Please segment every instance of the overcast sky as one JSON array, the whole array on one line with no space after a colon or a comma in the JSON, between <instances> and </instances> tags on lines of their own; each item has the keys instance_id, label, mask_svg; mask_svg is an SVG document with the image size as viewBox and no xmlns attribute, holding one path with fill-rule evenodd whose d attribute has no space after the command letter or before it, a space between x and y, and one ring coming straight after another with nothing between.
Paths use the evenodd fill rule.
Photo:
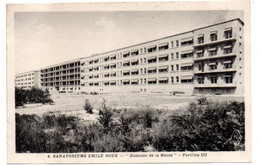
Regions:
<instances>
[{"instance_id":1,"label":"overcast sky","mask_svg":"<svg viewBox=\"0 0 260 165\"><path fill-rule=\"evenodd\" d=\"M82 57L86 57L96 53L100 53L152 40L190 30L200 27L235 18L239 18L243 20L243 12L235 11L181 11L172 12L168 11L154 12L149 12L144 12L23 12L15 13L15 48L16 74L32 70L39 69L46 66Z\"/></svg>"}]
</instances>

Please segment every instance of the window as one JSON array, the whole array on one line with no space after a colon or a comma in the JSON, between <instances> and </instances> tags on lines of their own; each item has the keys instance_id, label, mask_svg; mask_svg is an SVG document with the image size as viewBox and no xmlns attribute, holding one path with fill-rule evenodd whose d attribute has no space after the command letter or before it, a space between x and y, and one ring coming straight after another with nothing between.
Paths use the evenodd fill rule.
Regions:
<instances>
[{"instance_id":1,"label":"window","mask_svg":"<svg viewBox=\"0 0 260 165\"><path fill-rule=\"evenodd\" d=\"M90 67L89 72L92 72L93 70L93 68L91 68ZM67 73L62 73L65 74Z\"/></svg>"},{"instance_id":2,"label":"window","mask_svg":"<svg viewBox=\"0 0 260 165\"><path fill-rule=\"evenodd\" d=\"M205 57L204 56L204 50L202 49L200 50L199 50L195 53L197 53L197 58Z\"/></svg>"},{"instance_id":3,"label":"window","mask_svg":"<svg viewBox=\"0 0 260 165\"><path fill-rule=\"evenodd\" d=\"M110 84L111 86L115 86L116 85L116 81L111 81Z\"/></svg>"},{"instance_id":4,"label":"window","mask_svg":"<svg viewBox=\"0 0 260 165\"><path fill-rule=\"evenodd\" d=\"M105 57L104 60L105 62L109 61L109 57Z\"/></svg>"},{"instance_id":5,"label":"window","mask_svg":"<svg viewBox=\"0 0 260 165\"><path fill-rule=\"evenodd\" d=\"M202 34L203 35L199 35L198 38L198 44L200 44L204 43L204 35Z\"/></svg>"},{"instance_id":6,"label":"window","mask_svg":"<svg viewBox=\"0 0 260 165\"><path fill-rule=\"evenodd\" d=\"M131 80L131 85L138 85L139 84L137 79L133 80Z\"/></svg>"},{"instance_id":7,"label":"window","mask_svg":"<svg viewBox=\"0 0 260 165\"><path fill-rule=\"evenodd\" d=\"M205 72L204 71L204 63L202 62L201 61L198 65L198 67L199 71Z\"/></svg>"},{"instance_id":8,"label":"window","mask_svg":"<svg viewBox=\"0 0 260 165\"><path fill-rule=\"evenodd\" d=\"M174 65L171 65L171 71L174 71Z\"/></svg>"},{"instance_id":9,"label":"window","mask_svg":"<svg viewBox=\"0 0 260 165\"><path fill-rule=\"evenodd\" d=\"M183 39L181 41L181 46L186 46L194 44L193 43L193 38L191 37Z\"/></svg>"},{"instance_id":10,"label":"window","mask_svg":"<svg viewBox=\"0 0 260 165\"><path fill-rule=\"evenodd\" d=\"M171 59L174 59L174 53L171 53Z\"/></svg>"},{"instance_id":11,"label":"window","mask_svg":"<svg viewBox=\"0 0 260 165\"><path fill-rule=\"evenodd\" d=\"M156 52L157 48L157 46L153 46L151 47L150 47L147 49L148 53Z\"/></svg>"},{"instance_id":12,"label":"window","mask_svg":"<svg viewBox=\"0 0 260 165\"><path fill-rule=\"evenodd\" d=\"M171 46L173 49L174 45L174 41L171 41Z\"/></svg>"},{"instance_id":13,"label":"window","mask_svg":"<svg viewBox=\"0 0 260 165\"><path fill-rule=\"evenodd\" d=\"M179 45L179 40L176 40L176 47L180 46Z\"/></svg>"},{"instance_id":14,"label":"window","mask_svg":"<svg viewBox=\"0 0 260 165\"><path fill-rule=\"evenodd\" d=\"M94 85L95 86L99 86L99 82L95 82Z\"/></svg>"},{"instance_id":15,"label":"window","mask_svg":"<svg viewBox=\"0 0 260 165\"><path fill-rule=\"evenodd\" d=\"M112 77L116 77L116 72L112 73L109 75Z\"/></svg>"},{"instance_id":16,"label":"window","mask_svg":"<svg viewBox=\"0 0 260 165\"><path fill-rule=\"evenodd\" d=\"M180 70L184 71L188 71L193 70L193 66L184 66L180 68L182 69Z\"/></svg>"},{"instance_id":17,"label":"window","mask_svg":"<svg viewBox=\"0 0 260 165\"><path fill-rule=\"evenodd\" d=\"M130 84L130 80L124 80L123 83L123 85L129 85Z\"/></svg>"},{"instance_id":18,"label":"window","mask_svg":"<svg viewBox=\"0 0 260 165\"><path fill-rule=\"evenodd\" d=\"M232 37L232 28L227 28L226 30L225 28L224 35L225 39L233 38Z\"/></svg>"},{"instance_id":19,"label":"window","mask_svg":"<svg viewBox=\"0 0 260 165\"><path fill-rule=\"evenodd\" d=\"M176 69L178 72L179 68L179 64L176 64Z\"/></svg>"},{"instance_id":20,"label":"window","mask_svg":"<svg viewBox=\"0 0 260 165\"><path fill-rule=\"evenodd\" d=\"M158 57L159 62L161 62L168 61L169 57L168 59L168 54L164 55L162 55Z\"/></svg>"},{"instance_id":21,"label":"window","mask_svg":"<svg viewBox=\"0 0 260 165\"><path fill-rule=\"evenodd\" d=\"M160 44L158 49L160 50L158 51L167 50L169 48L169 44L167 43L162 43L164 44Z\"/></svg>"},{"instance_id":22,"label":"window","mask_svg":"<svg viewBox=\"0 0 260 165\"><path fill-rule=\"evenodd\" d=\"M132 66L138 65L139 63L139 61L137 60L133 60L131 63Z\"/></svg>"},{"instance_id":23,"label":"window","mask_svg":"<svg viewBox=\"0 0 260 165\"><path fill-rule=\"evenodd\" d=\"M216 70L217 69L217 65L216 64L214 65L210 65L210 70Z\"/></svg>"},{"instance_id":24,"label":"window","mask_svg":"<svg viewBox=\"0 0 260 165\"><path fill-rule=\"evenodd\" d=\"M132 54L130 55L135 56L139 54L139 50L135 50L130 53Z\"/></svg>"},{"instance_id":25,"label":"window","mask_svg":"<svg viewBox=\"0 0 260 165\"><path fill-rule=\"evenodd\" d=\"M223 62L224 66L224 69L231 69L232 67L232 60L227 60Z\"/></svg>"},{"instance_id":26,"label":"window","mask_svg":"<svg viewBox=\"0 0 260 165\"><path fill-rule=\"evenodd\" d=\"M174 83L174 77L171 77L171 83Z\"/></svg>"},{"instance_id":27,"label":"window","mask_svg":"<svg viewBox=\"0 0 260 165\"><path fill-rule=\"evenodd\" d=\"M232 53L232 43L227 43L224 47L224 52L222 53L227 54L228 54Z\"/></svg>"},{"instance_id":28,"label":"window","mask_svg":"<svg viewBox=\"0 0 260 165\"><path fill-rule=\"evenodd\" d=\"M168 78L159 78L158 83L161 84L168 84Z\"/></svg>"},{"instance_id":29,"label":"window","mask_svg":"<svg viewBox=\"0 0 260 165\"><path fill-rule=\"evenodd\" d=\"M168 71L168 66L162 66L164 67L159 67L158 71L160 72L158 73L167 73Z\"/></svg>"},{"instance_id":30,"label":"window","mask_svg":"<svg viewBox=\"0 0 260 165\"><path fill-rule=\"evenodd\" d=\"M197 78L198 82L198 84L204 84L204 78L205 77L201 76Z\"/></svg>"},{"instance_id":31,"label":"window","mask_svg":"<svg viewBox=\"0 0 260 165\"><path fill-rule=\"evenodd\" d=\"M178 84L179 80L179 76L176 76L176 81Z\"/></svg>"},{"instance_id":32,"label":"window","mask_svg":"<svg viewBox=\"0 0 260 165\"><path fill-rule=\"evenodd\" d=\"M131 75L138 75L139 73L138 69L134 70L132 70L131 73Z\"/></svg>"},{"instance_id":33,"label":"window","mask_svg":"<svg viewBox=\"0 0 260 165\"><path fill-rule=\"evenodd\" d=\"M210 76L211 85L212 84L217 84L217 76L215 75L214 75Z\"/></svg>"},{"instance_id":34,"label":"window","mask_svg":"<svg viewBox=\"0 0 260 165\"><path fill-rule=\"evenodd\" d=\"M126 58L130 56L130 52L127 52L123 54L123 57Z\"/></svg>"},{"instance_id":35,"label":"window","mask_svg":"<svg viewBox=\"0 0 260 165\"><path fill-rule=\"evenodd\" d=\"M99 61L99 59L97 59L93 62L96 63L100 62Z\"/></svg>"},{"instance_id":36,"label":"window","mask_svg":"<svg viewBox=\"0 0 260 165\"><path fill-rule=\"evenodd\" d=\"M104 70L105 70L109 69L109 65L105 65L107 66L104 66Z\"/></svg>"},{"instance_id":37,"label":"window","mask_svg":"<svg viewBox=\"0 0 260 165\"><path fill-rule=\"evenodd\" d=\"M210 40L213 41L217 41L217 32L212 32L210 35Z\"/></svg>"},{"instance_id":38,"label":"window","mask_svg":"<svg viewBox=\"0 0 260 165\"><path fill-rule=\"evenodd\" d=\"M209 48L208 52L209 50L209 56L213 56L217 55L217 47L212 47L210 48Z\"/></svg>"},{"instance_id":39,"label":"window","mask_svg":"<svg viewBox=\"0 0 260 165\"><path fill-rule=\"evenodd\" d=\"M130 65L130 61L125 62L123 63L123 67L131 66Z\"/></svg>"},{"instance_id":40,"label":"window","mask_svg":"<svg viewBox=\"0 0 260 165\"><path fill-rule=\"evenodd\" d=\"M192 52L190 53L185 53L181 54L181 57L182 59L187 58L192 58L193 57L193 53Z\"/></svg>"},{"instance_id":41,"label":"window","mask_svg":"<svg viewBox=\"0 0 260 165\"><path fill-rule=\"evenodd\" d=\"M155 67L153 68L149 68L148 70L148 74L153 74L157 73L157 68Z\"/></svg>"},{"instance_id":42,"label":"window","mask_svg":"<svg viewBox=\"0 0 260 165\"><path fill-rule=\"evenodd\" d=\"M179 59L179 52L176 52L176 59Z\"/></svg>"},{"instance_id":43,"label":"window","mask_svg":"<svg viewBox=\"0 0 260 165\"><path fill-rule=\"evenodd\" d=\"M148 79L148 84L157 84L157 79L153 78L152 79Z\"/></svg>"},{"instance_id":44,"label":"window","mask_svg":"<svg viewBox=\"0 0 260 165\"><path fill-rule=\"evenodd\" d=\"M149 58L148 59L148 63L156 63L157 62L157 58L155 57L151 57Z\"/></svg>"},{"instance_id":45,"label":"window","mask_svg":"<svg viewBox=\"0 0 260 165\"><path fill-rule=\"evenodd\" d=\"M184 79L180 81L182 82L180 83L185 83L183 84L188 83L192 83L194 81L191 79Z\"/></svg>"},{"instance_id":46,"label":"window","mask_svg":"<svg viewBox=\"0 0 260 165\"><path fill-rule=\"evenodd\" d=\"M94 70L97 71L99 70L99 67L95 67Z\"/></svg>"},{"instance_id":47,"label":"window","mask_svg":"<svg viewBox=\"0 0 260 165\"><path fill-rule=\"evenodd\" d=\"M124 72L123 73L124 76L129 76L130 75L130 71L126 71Z\"/></svg>"},{"instance_id":48,"label":"window","mask_svg":"<svg viewBox=\"0 0 260 165\"><path fill-rule=\"evenodd\" d=\"M227 74L223 77L225 77L225 83L230 84L228 83L233 83L233 78L232 74Z\"/></svg>"},{"instance_id":49,"label":"window","mask_svg":"<svg viewBox=\"0 0 260 165\"><path fill-rule=\"evenodd\" d=\"M105 73L104 76L105 77L109 77L109 73Z\"/></svg>"},{"instance_id":50,"label":"window","mask_svg":"<svg viewBox=\"0 0 260 165\"><path fill-rule=\"evenodd\" d=\"M116 60L116 55L114 55L110 57L110 60Z\"/></svg>"}]
</instances>

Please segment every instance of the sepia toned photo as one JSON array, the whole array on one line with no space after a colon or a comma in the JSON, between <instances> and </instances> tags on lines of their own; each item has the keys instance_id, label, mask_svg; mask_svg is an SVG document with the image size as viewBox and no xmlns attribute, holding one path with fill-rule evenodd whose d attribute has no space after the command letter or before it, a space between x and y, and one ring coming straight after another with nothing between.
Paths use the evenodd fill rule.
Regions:
<instances>
[{"instance_id":1,"label":"sepia toned photo","mask_svg":"<svg viewBox=\"0 0 260 165\"><path fill-rule=\"evenodd\" d=\"M250 35L249 6L247 1L238 2L207 2L137 3L77 4L7 5L7 41L8 121L8 163L158 163L191 162L251 162L250 95ZM203 5L209 7L201 11Z\"/></svg>"}]
</instances>

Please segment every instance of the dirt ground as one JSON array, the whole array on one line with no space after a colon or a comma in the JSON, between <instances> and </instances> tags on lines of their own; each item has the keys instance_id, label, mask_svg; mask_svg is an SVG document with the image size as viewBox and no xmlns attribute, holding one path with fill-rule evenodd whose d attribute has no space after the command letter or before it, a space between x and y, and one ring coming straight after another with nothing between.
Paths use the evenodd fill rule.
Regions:
<instances>
[{"instance_id":1,"label":"dirt ground","mask_svg":"<svg viewBox=\"0 0 260 165\"><path fill-rule=\"evenodd\" d=\"M58 93L51 96L54 102L54 105L43 105L35 107L24 108L16 109L16 113L23 114L36 114L40 116L47 113L50 114L54 113L55 114L62 114L79 116L84 119L91 121L96 119L98 115L98 110L101 106L103 101L105 100L107 106L117 109L131 108L133 109L147 106L153 108L157 109L172 110L181 110L188 106L190 102L196 101L196 99L202 96L183 96L185 95L177 96L172 96L164 94L121 94L123 95L115 94L116 95L109 94L97 95L75 94ZM242 101L245 99L242 97L220 96L207 96L208 99L219 101L229 101L233 100ZM94 106L94 114L90 115L86 113L83 107L85 99L89 99L90 103Z\"/></svg>"}]
</instances>

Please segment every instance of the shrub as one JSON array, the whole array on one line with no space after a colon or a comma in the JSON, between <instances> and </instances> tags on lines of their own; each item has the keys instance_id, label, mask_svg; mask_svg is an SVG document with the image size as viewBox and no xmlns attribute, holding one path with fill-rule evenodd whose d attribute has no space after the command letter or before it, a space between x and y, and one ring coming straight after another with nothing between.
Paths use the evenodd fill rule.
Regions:
<instances>
[{"instance_id":1,"label":"shrub","mask_svg":"<svg viewBox=\"0 0 260 165\"><path fill-rule=\"evenodd\" d=\"M203 97L201 98L200 98L197 100L199 105L204 105L208 104L208 102L207 98Z\"/></svg>"},{"instance_id":2,"label":"shrub","mask_svg":"<svg viewBox=\"0 0 260 165\"><path fill-rule=\"evenodd\" d=\"M111 109L106 106L105 100L104 99L102 107L99 111L99 115L98 120L101 125L106 129L108 129L111 125L113 113L112 113Z\"/></svg>"},{"instance_id":3,"label":"shrub","mask_svg":"<svg viewBox=\"0 0 260 165\"><path fill-rule=\"evenodd\" d=\"M201 104L196 104L194 103L190 104L188 113L184 115L180 116L172 116L171 120L173 124L174 132L175 132L173 138L178 140L176 143L176 150L181 151L187 150L192 151L231 151L239 149L243 150L244 137L244 117L243 115L245 110L244 107L244 103L233 102L229 103L225 102L210 102L205 106L201 106ZM241 144L239 146L233 142L234 140L233 136L234 132L238 132L242 137Z\"/></svg>"},{"instance_id":4,"label":"shrub","mask_svg":"<svg viewBox=\"0 0 260 165\"><path fill-rule=\"evenodd\" d=\"M87 113L92 114L93 114L93 108L88 99L85 100L84 109L85 109Z\"/></svg>"},{"instance_id":5,"label":"shrub","mask_svg":"<svg viewBox=\"0 0 260 165\"><path fill-rule=\"evenodd\" d=\"M21 88L15 88L15 106L21 106L26 103L41 103L45 104L48 103L52 104L53 102L53 101L50 97L49 91L47 89L44 91L41 89L33 87L34 88L28 89L30 90L25 90Z\"/></svg>"},{"instance_id":6,"label":"shrub","mask_svg":"<svg viewBox=\"0 0 260 165\"><path fill-rule=\"evenodd\" d=\"M198 101L190 104L187 110L182 114L177 114L167 115L174 112L157 111L149 108L137 110L122 110L120 114L115 118L110 108L107 107L104 101L99 114L98 122L87 125L78 118L74 116L58 115L43 115L41 118L36 115L22 115L16 114L16 152L23 152L54 153L61 152L65 153L72 152L127 152L154 151L236 151L245 149L245 124L244 115L245 107L244 102L214 102L210 101L205 105L201 105ZM119 120L119 123L114 122Z\"/></svg>"},{"instance_id":7,"label":"shrub","mask_svg":"<svg viewBox=\"0 0 260 165\"><path fill-rule=\"evenodd\" d=\"M25 102L26 104L26 90L25 90L21 88L17 88L16 86L15 91L15 107L22 106Z\"/></svg>"}]
</instances>

